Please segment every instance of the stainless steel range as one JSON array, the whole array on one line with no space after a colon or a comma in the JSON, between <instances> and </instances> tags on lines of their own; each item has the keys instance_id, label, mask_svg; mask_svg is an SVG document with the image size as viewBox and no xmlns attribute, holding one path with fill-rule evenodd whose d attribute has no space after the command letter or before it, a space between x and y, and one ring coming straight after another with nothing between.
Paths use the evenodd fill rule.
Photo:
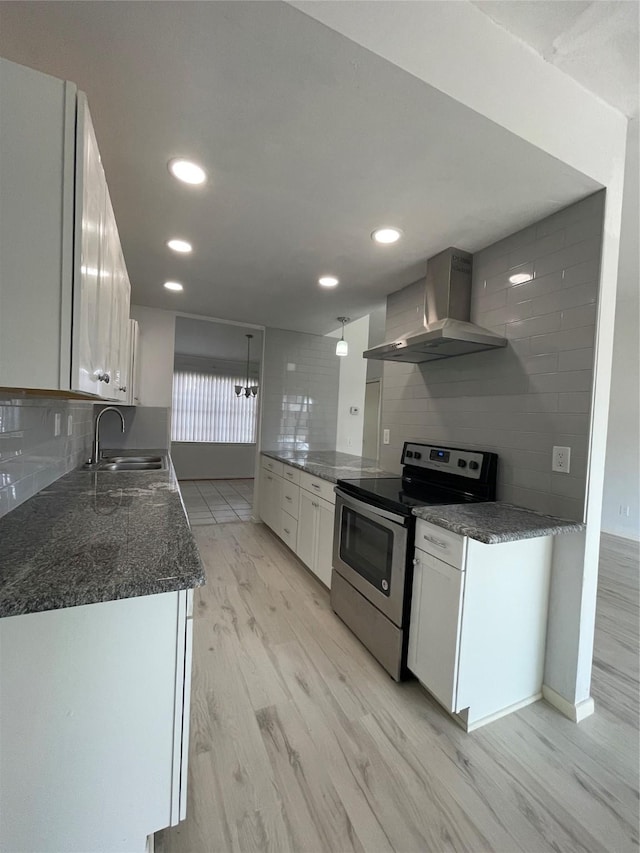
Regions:
<instances>
[{"instance_id":1,"label":"stainless steel range","mask_svg":"<svg viewBox=\"0 0 640 853\"><path fill-rule=\"evenodd\" d=\"M331 596L332 608L397 682L406 676L406 660L412 579L415 521L412 511L414 507L495 500L497 464L497 454L474 450L406 442L402 454L403 476L394 478L339 480L335 490L337 496L334 532Z\"/></svg>"}]
</instances>

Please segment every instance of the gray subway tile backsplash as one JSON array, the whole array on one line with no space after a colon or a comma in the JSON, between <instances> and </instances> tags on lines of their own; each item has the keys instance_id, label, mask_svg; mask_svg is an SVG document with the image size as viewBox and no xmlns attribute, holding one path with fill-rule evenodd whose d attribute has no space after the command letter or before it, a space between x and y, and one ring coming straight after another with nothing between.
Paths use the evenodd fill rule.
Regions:
<instances>
[{"instance_id":1,"label":"gray subway tile backsplash","mask_svg":"<svg viewBox=\"0 0 640 853\"><path fill-rule=\"evenodd\" d=\"M409 440L456 444L493 450L499 454L498 498L537 510L571 518L583 518L592 383L597 291L604 202L604 193L597 193L476 253L473 260L472 321L505 333L509 343L505 349L420 365L384 363L382 426L391 429L391 443L381 447L381 464L388 470L399 471L402 442ZM386 339L419 325L425 282L420 281L388 297ZM571 446L571 474L551 473L551 453L553 445ZM516 285L508 279L516 273L534 275L530 280Z\"/></svg>"},{"instance_id":2,"label":"gray subway tile backsplash","mask_svg":"<svg viewBox=\"0 0 640 853\"><path fill-rule=\"evenodd\" d=\"M26 396L22 397L0 396L0 518L47 486L88 459L90 452L93 411L93 403Z\"/></svg>"},{"instance_id":3,"label":"gray subway tile backsplash","mask_svg":"<svg viewBox=\"0 0 640 853\"><path fill-rule=\"evenodd\" d=\"M265 332L264 382L261 391L262 426L261 445L264 449L336 449L339 375L339 359L335 354L335 339L303 333L269 328Z\"/></svg>"}]
</instances>

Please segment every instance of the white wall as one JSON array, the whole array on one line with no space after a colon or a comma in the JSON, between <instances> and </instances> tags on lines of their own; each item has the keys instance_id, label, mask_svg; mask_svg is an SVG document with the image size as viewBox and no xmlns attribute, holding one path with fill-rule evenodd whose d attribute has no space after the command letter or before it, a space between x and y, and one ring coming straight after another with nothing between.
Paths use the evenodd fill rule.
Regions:
<instances>
[{"instance_id":1,"label":"white wall","mask_svg":"<svg viewBox=\"0 0 640 853\"><path fill-rule=\"evenodd\" d=\"M365 388L367 377L367 362L361 355L369 347L369 315L345 325L344 338L349 348L348 356L337 357L340 362L336 451L362 456L364 417ZM330 333L330 337L339 339L342 334L342 328ZM358 414L354 415L349 412L352 407L358 407Z\"/></svg>"},{"instance_id":2,"label":"white wall","mask_svg":"<svg viewBox=\"0 0 640 853\"><path fill-rule=\"evenodd\" d=\"M638 328L640 313L640 270L639 247L640 224L639 209L639 122L637 118L629 123L626 160L616 306L612 378L602 519L602 530L634 540L640 539L640 462L639 455L640 417L640 349Z\"/></svg>"},{"instance_id":3,"label":"white wall","mask_svg":"<svg viewBox=\"0 0 640 853\"><path fill-rule=\"evenodd\" d=\"M175 332L175 313L142 306L131 305L131 317L139 322L138 356L139 362L139 381L138 398L142 406L171 407L172 401L173 367Z\"/></svg>"},{"instance_id":4,"label":"white wall","mask_svg":"<svg viewBox=\"0 0 640 853\"><path fill-rule=\"evenodd\" d=\"M222 479L253 478L255 470L256 444L233 444L173 442L171 446L171 454L178 479Z\"/></svg>"}]
</instances>

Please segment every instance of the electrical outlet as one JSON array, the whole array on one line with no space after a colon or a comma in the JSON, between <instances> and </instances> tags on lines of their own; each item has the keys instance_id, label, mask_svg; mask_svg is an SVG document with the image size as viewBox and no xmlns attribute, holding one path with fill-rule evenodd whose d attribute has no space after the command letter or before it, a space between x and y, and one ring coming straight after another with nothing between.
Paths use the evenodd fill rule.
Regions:
<instances>
[{"instance_id":1,"label":"electrical outlet","mask_svg":"<svg viewBox=\"0 0 640 853\"><path fill-rule=\"evenodd\" d=\"M388 445L390 442L390 430L388 429L384 429L383 432L383 444Z\"/></svg>"},{"instance_id":2,"label":"electrical outlet","mask_svg":"<svg viewBox=\"0 0 640 853\"><path fill-rule=\"evenodd\" d=\"M67 418L67 436L72 436L73 432L73 417L70 413Z\"/></svg>"},{"instance_id":3,"label":"electrical outlet","mask_svg":"<svg viewBox=\"0 0 640 853\"><path fill-rule=\"evenodd\" d=\"M554 446L552 456L552 471L557 472L566 473L570 473L570 459L571 447L566 447Z\"/></svg>"},{"instance_id":4,"label":"electrical outlet","mask_svg":"<svg viewBox=\"0 0 640 853\"><path fill-rule=\"evenodd\" d=\"M54 437L60 436L61 432L61 413L54 413Z\"/></svg>"},{"instance_id":5,"label":"electrical outlet","mask_svg":"<svg viewBox=\"0 0 640 853\"><path fill-rule=\"evenodd\" d=\"M619 515L625 517L629 517L630 513L630 506L628 505L619 505Z\"/></svg>"}]
</instances>

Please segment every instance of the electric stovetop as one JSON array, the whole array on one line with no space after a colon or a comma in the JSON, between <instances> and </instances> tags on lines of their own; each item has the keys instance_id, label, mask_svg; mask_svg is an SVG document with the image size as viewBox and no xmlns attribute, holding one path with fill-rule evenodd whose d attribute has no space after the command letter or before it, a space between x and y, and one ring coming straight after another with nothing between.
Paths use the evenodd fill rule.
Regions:
<instances>
[{"instance_id":1,"label":"electric stovetop","mask_svg":"<svg viewBox=\"0 0 640 853\"><path fill-rule=\"evenodd\" d=\"M337 484L339 489L364 503L405 516L411 516L411 511L414 507L469 503L496 499L496 479L498 458L495 453L471 449L448 447L405 441L401 459L403 476L383 478L340 479Z\"/></svg>"},{"instance_id":2,"label":"electric stovetop","mask_svg":"<svg viewBox=\"0 0 640 853\"><path fill-rule=\"evenodd\" d=\"M466 503L471 502L477 502L480 498L432 486L419 488L413 491L400 477L390 478L339 480L337 484L339 488L351 495L377 507L405 515L410 515L413 507Z\"/></svg>"}]
</instances>

